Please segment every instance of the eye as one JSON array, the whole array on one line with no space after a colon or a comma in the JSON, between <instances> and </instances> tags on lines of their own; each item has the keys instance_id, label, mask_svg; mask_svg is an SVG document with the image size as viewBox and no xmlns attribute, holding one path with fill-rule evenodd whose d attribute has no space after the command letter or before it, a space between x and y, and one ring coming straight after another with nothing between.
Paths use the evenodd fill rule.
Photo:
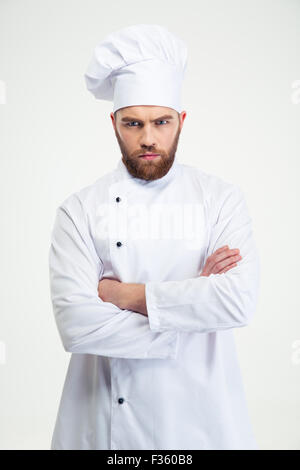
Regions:
<instances>
[{"instance_id":1,"label":"eye","mask_svg":"<svg viewBox=\"0 0 300 470\"><path fill-rule=\"evenodd\" d=\"M138 127L136 126L130 125L135 123L140 124L138 121L132 121L126 124L127 127ZM166 120L160 120L155 122L158 123L165 122L166 124L170 122Z\"/></svg>"},{"instance_id":2,"label":"eye","mask_svg":"<svg viewBox=\"0 0 300 470\"><path fill-rule=\"evenodd\" d=\"M128 123L127 122L126 126L131 127L135 127L137 126L132 126L129 124L135 123L139 123L136 121L132 121Z\"/></svg>"}]
</instances>

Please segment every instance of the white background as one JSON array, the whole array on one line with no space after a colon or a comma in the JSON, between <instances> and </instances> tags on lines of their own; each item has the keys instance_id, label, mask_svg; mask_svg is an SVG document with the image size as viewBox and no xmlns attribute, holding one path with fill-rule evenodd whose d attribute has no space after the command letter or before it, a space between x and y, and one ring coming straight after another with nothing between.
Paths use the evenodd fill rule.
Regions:
<instances>
[{"instance_id":1,"label":"white background","mask_svg":"<svg viewBox=\"0 0 300 470\"><path fill-rule=\"evenodd\" d=\"M0 0L0 197L2 228L1 232L0 371L0 448L5 449L49 449L50 442L70 354L65 352L59 338L51 307L48 273L48 252L55 209L68 195L93 182L103 174L114 169L120 156L110 117L113 103L95 100L85 87L83 76L95 45L111 32L136 23L155 23L163 25L183 39L188 46L189 56L183 92L183 102L187 115L181 134L177 155L178 161L193 165L240 185L246 196L261 257L262 275L259 304L253 322L246 328L236 329L235 333L250 413L260 449L300 449L300 385L299 230L300 42L300 0L159 1L35 0Z\"/></svg>"}]
</instances>

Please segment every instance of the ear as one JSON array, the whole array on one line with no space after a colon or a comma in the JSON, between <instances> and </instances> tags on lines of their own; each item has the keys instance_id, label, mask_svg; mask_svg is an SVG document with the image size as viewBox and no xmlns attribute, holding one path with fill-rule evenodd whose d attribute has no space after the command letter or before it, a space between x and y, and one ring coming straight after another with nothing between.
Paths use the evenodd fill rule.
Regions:
<instances>
[{"instance_id":1,"label":"ear","mask_svg":"<svg viewBox=\"0 0 300 470\"><path fill-rule=\"evenodd\" d=\"M111 111L110 115L114 129L115 130L116 129L116 125L114 113L112 112Z\"/></svg>"}]
</instances>

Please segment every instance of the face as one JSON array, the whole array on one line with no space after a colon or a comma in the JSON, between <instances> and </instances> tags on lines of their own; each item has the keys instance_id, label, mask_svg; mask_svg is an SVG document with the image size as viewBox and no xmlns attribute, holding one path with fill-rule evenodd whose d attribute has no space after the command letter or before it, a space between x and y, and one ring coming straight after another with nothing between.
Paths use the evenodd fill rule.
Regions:
<instances>
[{"instance_id":1,"label":"face","mask_svg":"<svg viewBox=\"0 0 300 470\"><path fill-rule=\"evenodd\" d=\"M113 112L110 114L115 132L116 137L118 141L122 156L122 160L130 174L135 177L147 180L154 180L163 177L169 170L173 164L177 148L180 133L186 116L186 112L178 113L174 109L166 107L141 105L142 106L131 106L119 109L116 113L116 119ZM145 158L141 156L145 154L157 154L154 158Z\"/></svg>"}]
</instances>

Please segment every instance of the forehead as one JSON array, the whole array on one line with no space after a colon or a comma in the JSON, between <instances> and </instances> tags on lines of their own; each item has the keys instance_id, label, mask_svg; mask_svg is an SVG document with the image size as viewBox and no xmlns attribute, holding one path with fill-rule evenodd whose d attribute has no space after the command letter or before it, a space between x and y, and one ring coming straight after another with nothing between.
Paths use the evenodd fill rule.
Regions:
<instances>
[{"instance_id":1,"label":"forehead","mask_svg":"<svg viewBox=\"0 0 300 470\"><path fill-rule=\"evenodd\" d=\"M162 116L167 115L171 116L175 118L177 116L177 112L173 109L168 107L158 106L139 105L137 106L130 106L119 109L117 112L121 119L125 117L133 117L137 119L145 120L150 119L154 119Z\"/></svg>"}]
</instances>

